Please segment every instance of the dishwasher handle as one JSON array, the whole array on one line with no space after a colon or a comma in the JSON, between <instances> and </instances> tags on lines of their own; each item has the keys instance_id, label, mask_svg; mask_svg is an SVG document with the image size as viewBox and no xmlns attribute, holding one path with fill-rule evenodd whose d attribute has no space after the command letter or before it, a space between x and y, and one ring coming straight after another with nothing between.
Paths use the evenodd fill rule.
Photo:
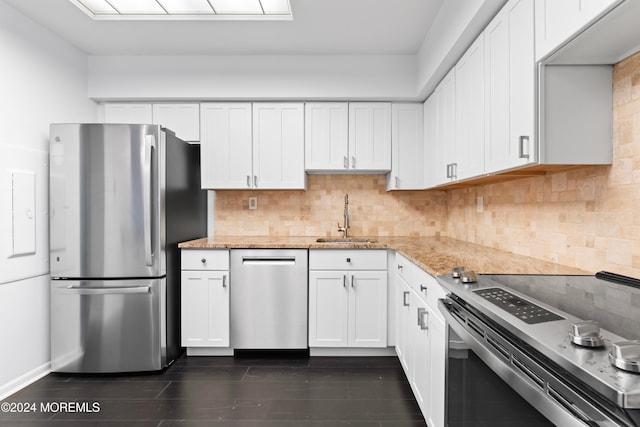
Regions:
<instances>
[{"instance_id":1,"label":"dishwasher handle","mask_svg":"<svg viewBox=\"0 0 640 427\"><path fill-rule=\"evenodd\" d=\"M242 256L242 265L267 265L271 266L286 265L295 265L296 261L296 256L276 256L272 257L266 256Z\"/></svg>"}]
</instances>

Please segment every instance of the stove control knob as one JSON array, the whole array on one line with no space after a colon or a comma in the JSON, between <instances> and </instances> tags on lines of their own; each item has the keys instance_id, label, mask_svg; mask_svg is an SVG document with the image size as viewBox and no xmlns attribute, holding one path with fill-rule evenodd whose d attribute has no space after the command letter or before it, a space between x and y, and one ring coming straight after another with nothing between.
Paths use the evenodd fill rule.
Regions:
<instances>
[{"instance_id":1,"label":"stove control knob","mask_svg":"<svg viewBox=\"0 0 640 427\"><path fill-rule=\"evenodd\" d=\"M620 369L631 372L640 373L640 340L634 340L630 341L626 341L612 344L609 351L609 359L612 365L613 365Z\"/></svg>"},{"instance_id":2,"label":"stove control knob","mask_svg":"<svg viewBox=\"0 0 640 427\"><path fill-rule=\"evenodd\" d=\"M600 334L600 329L598 323L595 321L585 321L574 323L571 326L570 336L573 343L580 346L594 348L603 346L605 342L603 338Z\"/></svg>"},{"instance_id":3,"label":"stove control knob","mask_svg":"<svg viewBox=\"0 0 640 427\"><path fill-rule=\"evenodd\" d=\"M476 273L472 270L466 270L461 273L461 281L464 283L474 283L478 280L477 279Z\"/></svg>"},{"instance_id":4,"label":"stove control knob","mask_svg":"<svg viewBox=\"0 0 640 427\"><path fill-rule=\"evenodd\" d=\"M452 277L455 278L460 278L463 271L464 271L464 267L462 266L454 266L452 269Z\"/></svg>"}]
</instances>

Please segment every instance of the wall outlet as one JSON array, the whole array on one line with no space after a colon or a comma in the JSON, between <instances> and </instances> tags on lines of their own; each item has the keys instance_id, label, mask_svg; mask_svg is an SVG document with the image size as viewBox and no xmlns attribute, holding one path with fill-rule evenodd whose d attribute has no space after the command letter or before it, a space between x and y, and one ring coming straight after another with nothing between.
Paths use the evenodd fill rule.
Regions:
<instances>
[{"instance_id":1,"label":"wall outlet","mask_svg":"<svg viewBox=\"0 0 640 427\"><path fill-rule=\"evenodd\" d=\"M249 210L257 210L257 196L251 196L253 197L249 197L249 201L248 206Z\"/></svg>"},{"instance_id":2,"label":"wall outlet","mask_svg":"<svg viewBox=\"0 0 640 427\"><path fill-rule=\"evenodd\" d=\"M478 196L477 199L477 211L478 213L482 213L484 210L484 203L483 198L482 196Z\"/></svg>"}]
</instances>

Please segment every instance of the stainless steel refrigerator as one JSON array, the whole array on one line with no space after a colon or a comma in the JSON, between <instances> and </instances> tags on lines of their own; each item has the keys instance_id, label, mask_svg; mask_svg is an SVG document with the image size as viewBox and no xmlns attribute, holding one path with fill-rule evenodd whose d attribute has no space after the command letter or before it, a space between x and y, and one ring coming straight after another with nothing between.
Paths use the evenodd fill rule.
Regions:
<instances>
[{"instance_id":1,"label":"stainless steel refrigerator","mask_svg":"<svg viewBox=\"0 0 640 427\"><path fill-rule=\"evenodd\" d=\"M51 290L51 365L53 372L124 372L159 370L171 363L180 353L180 264L177 243L206 235L206 193L200 189L200 167L199 146L183 142L170 131L155 125L99 124L52 124L50 128L50 256Z\"/></svg>"}]
</instances>

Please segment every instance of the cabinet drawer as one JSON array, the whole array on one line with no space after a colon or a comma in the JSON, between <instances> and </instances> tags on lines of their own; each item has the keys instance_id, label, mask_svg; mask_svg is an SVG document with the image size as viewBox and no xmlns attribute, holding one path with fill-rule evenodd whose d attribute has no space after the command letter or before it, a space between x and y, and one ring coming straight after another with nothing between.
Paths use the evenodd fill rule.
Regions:
<instances>
[{"instance_id":1,"label":"cabinet drawer","mask_svg":"<svg viewBox=\"0 0 640 427\"><path fill-rule=\"evenodd\" d=\"M229 270L229 250L223 249L183 249L181 253L181 270Z\"/></svg>"},{"instance_id":2,"label":"cabinet drawer","mask_svg":"<svg viewBox=\"0 0 640 427\"><path fill-rule=\"evenodd\" d=\"M387 270L387 251L383 249L316 249L309 252L309 269L314 270Z\"/></svg>"},{"instance_id":3,"label":"cabinet drawer","mask_svg":"<svg viewBox=\"0 0 640 427\"><path fill-rule=\"evenodd\" d=\"M428 305L431 310L438 312L438 299L442 298L447 294L439 284L435 278L407 259L400 254L396 254L396 274L404 279L405 281L424 303Z\"/></svg>"}]
</instances>

